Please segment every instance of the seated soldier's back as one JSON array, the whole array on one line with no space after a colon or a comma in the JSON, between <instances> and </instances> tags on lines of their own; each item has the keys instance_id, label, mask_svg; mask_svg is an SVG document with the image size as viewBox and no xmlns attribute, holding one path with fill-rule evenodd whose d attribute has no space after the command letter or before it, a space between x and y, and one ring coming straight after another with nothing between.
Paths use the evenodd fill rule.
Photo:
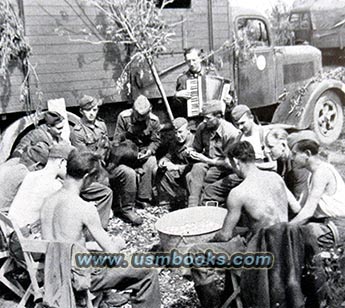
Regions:
<instances>
[{"instance_id":1,"label":"seated soldier's back","mask_svg":"<svg viewBox=\"0 0 345 308\"><path fill-rule=\"evenodd\" d=\"M64 189L61 189L53 195L51 197L48 201L43 204L41 211L41 216L42 236L44 239L57 241L78 243L84 246L85 242L83 231L83 216L85 211L88 207L93 205L82 200L79 196L75 196L67 193Z\"/></svg>"},{"instance_id":2,"label":"seated soldier's back","mask_svg":"<svg viewBox=\"0 0 345 308\"><path fill-rule=\"evenodd\" d=\"M238 187L233 190L240 190L237 193L241 194L245 210L249 217L252 223L251 227L254 231L260 228L269 226L281 222L288 222L288 204L285 185L280 176L274 172L268 171L257 170L255 174L247 177Z\"/></svg>"}]
</instances>

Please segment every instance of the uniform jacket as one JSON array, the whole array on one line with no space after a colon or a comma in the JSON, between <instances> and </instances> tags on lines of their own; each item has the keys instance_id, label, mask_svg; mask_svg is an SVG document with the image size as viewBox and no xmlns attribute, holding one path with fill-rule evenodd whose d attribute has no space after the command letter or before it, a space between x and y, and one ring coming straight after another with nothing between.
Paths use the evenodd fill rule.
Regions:
<instances>
[{"instance_id":1,"label":"uniform jacket","mask_svg":"<svg viewBox=\"0 0 345 308\"><path fill-rule=\"evenodd\" d=\"M152 151L152 154L154 154L160 145L161 141L160 136L160 122L158 117L150 112L147 121L139 122L134 119L132 109L128 109L121 112L118 117L115 130L114 137L114 143L118 144L122 141L126 140L130 140L138 146L139 150L146 148Z\"/></svg>"}]
</instances>

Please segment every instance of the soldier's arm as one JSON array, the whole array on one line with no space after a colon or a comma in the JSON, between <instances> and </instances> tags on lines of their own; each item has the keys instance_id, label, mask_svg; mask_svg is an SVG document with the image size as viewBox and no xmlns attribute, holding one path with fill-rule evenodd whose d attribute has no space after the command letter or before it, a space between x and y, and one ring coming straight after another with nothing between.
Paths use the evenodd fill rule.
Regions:
<instances>
[{"instance_id":1,"label":"soldier's arm","mask_svg":"<svg viewBox=\"0 0 345 308\"><path fill-rule=\"evenodd\" d=\"M151 122L152 128L151 137L151 141L148 147L148 150L150 150L153 156L160 145L161 141L160 134L160 123L158 119L157 121L153 121Z\"/></svg>"},{"instance_id":2,"label":"soldier's arm","mask_svg":"<svg viewBox=\"0 0 345 308\"><path fill-rule=\"evenodd\" d=\"M121 113L118 116L117 121L113 138L115 145L117 145L125 138L127 130L126 128L125 121Z\"/></svg>"},{"instance_id":3,"label":"soldier's arm","mask_svg":"<svg viewBox=\"0 0 345 308\"><path fill-rule=\"evenodd\" d=\"M311 189L308 195L307 201L301 210L296 217L292 219L291 223L304 223L308 221L314 215L315 211L323 193L324 193L325 189L329 182L330 174L329 176L328 170L324 170L323 168L316 171L312 176L311 185Z\"/></svg>"},{"instance_id":4,"label":"soldier's arm","mask_svg":"<svg viewBox=\"0 0 345 308\"><path fill-rule=\"evenodd\" d=\"M124 241L120 239L116 242L113 241L102 227L99 215L95 206L91 203L86 203L83 207L83 222L97 243L101 246L103 250L108 252L117 253L124 247Z\"/></svg>"},{"instance_id":5,"label":"soldier's arm","mask_svg":"<svg viewBox=\"0 0 345 308\"><path fill-rule=\"evenodd\" d=\"M71 144L77 148L77 149L82 151L87 150L87 147L85 142L85 138L81 127L77 125L78 126L72 129L70 136Z\"/></svg>"},{"instance_id":6,"label":"soldier's arm","mask_svg":"<svg viewBox=\"0 0 345 308\"><path fill-rule=\"evenodd\" d=\"M228 212L223 223L222 229L216 234L213 240L216 241L229 241L233 236L233 231L237 224L240 219L241 214L243 205L243 203L241 195L238 190L239 189L234 188L230 193L227 199L226 204Z\"/></svg>"}]
</instances>

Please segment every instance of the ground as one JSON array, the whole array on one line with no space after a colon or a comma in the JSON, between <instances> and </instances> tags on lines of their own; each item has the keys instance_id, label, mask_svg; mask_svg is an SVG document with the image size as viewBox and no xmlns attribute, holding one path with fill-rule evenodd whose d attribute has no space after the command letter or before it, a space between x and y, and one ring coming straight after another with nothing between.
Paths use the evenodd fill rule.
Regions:
<instances>
[{"instance_id":1,"label":"ground","mask_svg":"<svg viewBox=\"0 0 345 308\"><path fill-rule=\"evenodd\" d=\"M122 234L127 243L126 253L131 253L137 251L150 251L159 245L160 241L159 236L154 226L159 217L169 212L167 206L161 206L159 207L150 207L146 209L138 209L139 214L144 217L145 220L142 226L136 227L132 227L117 218L111 219L108 232L112 235ZM161 269L159 276L160 285L162 297L162 308L181 308L185 307L192 308L196 308L200 307L198 301L192 282L183 277L180 270ZM345 136L341 136L338 141L329 146L322 148L324 152L332 161L336 161L335 166L345 180L345 144L343 140ZM17 304L17 299L8 291L2 286L0 286L0 307L5 308L14 308ZM219 284L223 283L220 275L219 277Z\"/></svg>"}]
</instances>

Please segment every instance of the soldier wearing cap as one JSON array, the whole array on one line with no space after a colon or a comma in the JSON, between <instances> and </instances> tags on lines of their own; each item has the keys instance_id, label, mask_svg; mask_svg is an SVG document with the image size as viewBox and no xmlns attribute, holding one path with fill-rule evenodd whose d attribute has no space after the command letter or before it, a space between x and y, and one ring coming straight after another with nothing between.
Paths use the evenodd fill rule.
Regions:
<instances>
[{"instance_id":1,"label":"soldier wearing cap","mask_svg":"<svg viewBox=\"0 0 345 308\"><path fill-rule=\"evenodd\" d=\"M94 152L96 152L101 155L102 159L106 158L107 151L109 148L109 142L107 128L105 122L97 117L99 109L99 101L95 98L84 94L80 101L80 112L82 116L80 123L76 124L73 128L71 135L71 144L80 150L88 150Z\"/></svg>"},{"instance_id":2,"label":"soldier wearing cap","mask_svg":"<svg viewBox=\"0 0 345 308\"><path fill-rule=\"evenodd\" d=\"M34 145L39 142L44 142L50 147L57 144L69 144L63 140L61 136L64 125L64 117L57 112L53 111L48 111L44 113L44 121L45 123L39 126L33 130L29 132L21 139L19 143L14 150L13 155L14 156L20 157L26 147L30 145Z\"/></svg>"},{"instance_id":3,"label":"soldier wearing cap","mask_svg":"<svg viewBox=\"0 0 345 308\"><path fill-rule=\"evenodd\" d=\"M163 194L167 195L169 203L172 208L180 208L185 206L186 184L185 176L190 170L192 161L189 154L194 140L194 136L188 128L188 122L186 118L178 117L173 122L175 137L174 141L170 145L168 152L164 157L159 160L158 165L159 168L157 174L157 185L160 195L160 200Z\"/></svg>"},{"instance_id":4,"label":"soldier wearing cap","mask_svg":"<svg viewBox=\"0 0 345 308\"><path fill-rule=\"evenodd\" d=\"M315 132L307 130L288 135L288 145L291 150L293 162L297 168L305 168L311 172L309 187L308 197L304 205L298 214L290 223L308 223L308 225L317 237L319 245L324 248L332 248L334 244L341 244L345 239L345 208L344 204L345 196L345 184L342 178L336 169L329 163L323 160L319 155L319 150L320 144Z\"/></svg>"},{"instance_id":5,"label":"soldier wearing cap","mask_svg":"<svg viewBox=\"0 0 345 308\"><path fill-rule=\"evenodd\" d=\"M239 141L248 141L253 146L255 153L255 161L258 168L264 170L274 170L276 167L276 162L272 160L270 156L265 151L265 136L269 128L273 126L262 126L255 123L253 115L248 106L241 104L239 104L232 109L231 114L232 119L235 125L241 132L239 137ZM202 204L205 204L210 201L215 201L219 204L224 204L227 197L231 189L238 185L242 181L234 174L230 174L230 175L206 186L202 196Z\"/></svg>"},{"instance_id":6,"label":"soldier wearing cap","mask_svg":"<svg viewBox=\"0 0 345 308\"><path fill-rule=\"evenodd\" d=\"M145 206L152 202L152 191L154 176L157 169L157 163L155 155L156 151L160 145L161 141L160 136L160 122L157 116L151 112L151 104L145 96L141 95L135 100L132 108L122 111L118 116L114 136L114 144L117 145L122 141L126 140L130 140L137 146L139 151L138 158L138 162L142 167L144 173L142 176L138 186L137 197L137 203L141 206Z\"/></svg>"},{"instance_id":7,"label":"soldier wearing cap","mask_svg":"<svg viewBox=\"0 0 345 308\"><path fill-rule=\"evenodd\" d=\"M46 144L42 142L38 142L37 144L25 148L23 153L20 158L17 157L11 158L4 163L0 165L0 208L6 208L8 209L17 193L18 190L24 178L29 172L41 169L46 165L48 157L49 152L49 148Z\"/></svg>"},{"instance_id":8,"label":"soldier wearing cap","mask_svg":"<svg viewBox=\"0 0 345 308\"><path fill-rule=\"evenodd\" d=\"M228 175L231 169L226 153L234 142L239 138L240 132L230 123L223 119L223 103L218 100L214 100L206 104L203 109L204 121L198 126L193 143L193 149L190 153L191 158L197 161L190 172L187 177L187 181L189 193L188 206L195 206L199 205L201 194L204 187Z\"/></svg>"},{"instance_id":9,"label":"soldier wearing cap","mask_svg":"<svg viewBox=\"0 0 345 308\"><path fill-rule=\"evenodd\" d=\"M74 126L71 132L71 144L81 151L89 151L97 153L104 160L106 159L109 148L109 142L107 128L104 121L97 117L98 114L100 101L91 96L85 95L80 100L80 112L82 117L79 123ZM81 197L86 201L95 201L96 205L101 221L103 228L106 229L108 225L111 209L113 197L113 192L108 186L108 176L105 170L101 167L101 175L96 178L86 186L84 186L81 192Z\"/></svg>"}]
</instances>

